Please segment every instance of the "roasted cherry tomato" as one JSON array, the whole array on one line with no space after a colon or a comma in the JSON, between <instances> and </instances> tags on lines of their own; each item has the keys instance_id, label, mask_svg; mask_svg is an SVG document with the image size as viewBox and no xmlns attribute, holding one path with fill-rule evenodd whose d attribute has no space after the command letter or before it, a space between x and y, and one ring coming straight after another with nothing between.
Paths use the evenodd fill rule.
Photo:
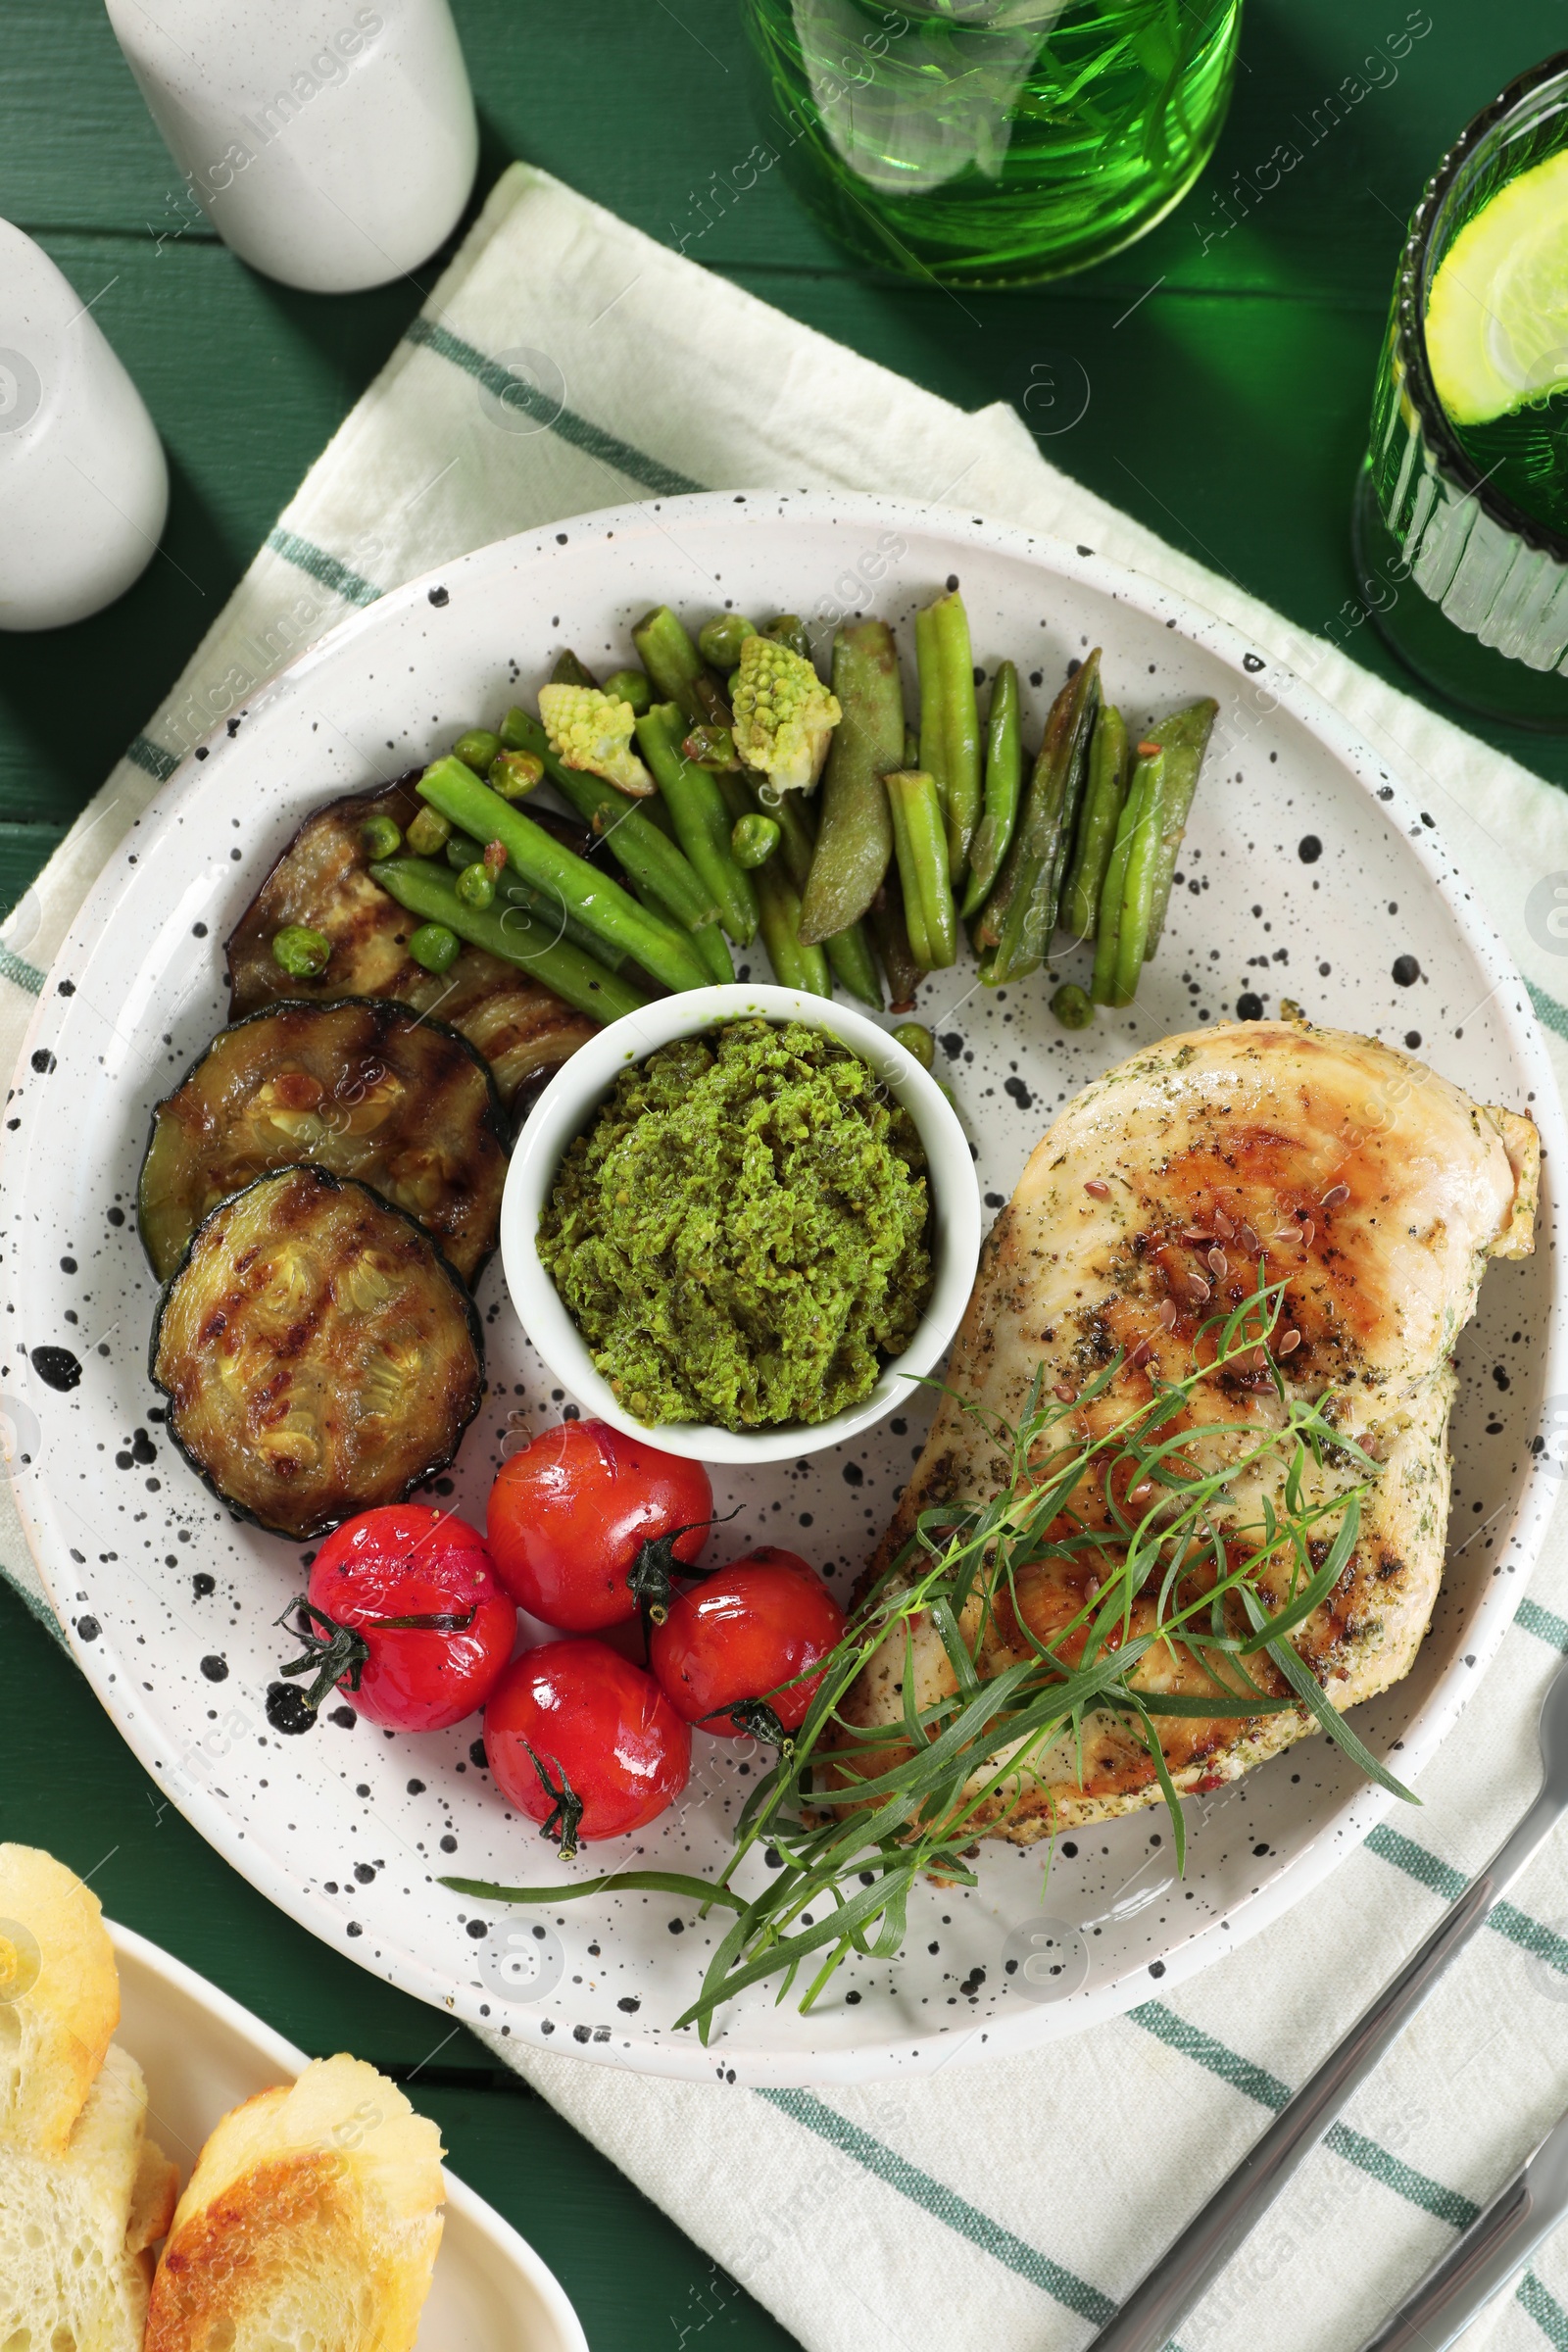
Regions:
<instances>
[{"instance_id":1,"label":"roasted cherry tomato","mask_svg":"<svg viewBox=\"0 0 1568 2352\"><path fill-rule=\"evenodd\" d=\"M670 1575L676 1563L695 1564L703 1549L712 1512L711 1485L702 1464L667 1455L599 1420L578 1420L545 1430L505 1463L492 1489L487 1517L488 1541L500 1580L520 1605L552 1627L570 1633L594 1632L632 1619L645 1599L657 1616L667 1603Z\"/></svg>"},{"instance_id":2,"label":"roasted cherry tomato","mask_svg":"<svg viewBox=\"0 0 1568 2352\"><path fill-rule=\"evenodd\" d=\"M307 1593L282 1622L306 1642L306 1655L281 1671L315 1678L305 1696L313 1710L324 1703L335 1687L369 1722L419 1733L447 1728L483 1706L512 1655L517 1625L515 1605L498 1584L484 1541L471 1526L433 1507L407 1504L373 1508L344 1523L324 1541L311 1569Z\"/></svg>"},{"instance_id":3,"label":"roasted cherry tomato","mask_svg":"<svg viewBox=\"0 0 1568 2352\"><path fill-rule=\"evenodd\" d=\"M484 1749L498 1787L517 1809L540 1824L568 1859L579 1841L613 1838L641 1828L663 1811L686 1785L690 1767L690 1733L652 1676L598 1641L578 1638L541 1645L520 1655L506 1673L485 1709Z\"/></svg>"},{"instance_id":4,"label":"roasted cherry tomato","mask_svg":"<svg viewBox=\"0 0 1568 2352\"><path fill-rule=\"evenodd\" d=\"M803 1559L787 1550L764 1546L673 1598L667 1618L650 1634L650 1663L672 1706L686 1721L726 1737L798 1731L821 1680L809 1670L824 1661L843 1634L846 1619L817 1573Z\"/></svg>"}]
</instances>

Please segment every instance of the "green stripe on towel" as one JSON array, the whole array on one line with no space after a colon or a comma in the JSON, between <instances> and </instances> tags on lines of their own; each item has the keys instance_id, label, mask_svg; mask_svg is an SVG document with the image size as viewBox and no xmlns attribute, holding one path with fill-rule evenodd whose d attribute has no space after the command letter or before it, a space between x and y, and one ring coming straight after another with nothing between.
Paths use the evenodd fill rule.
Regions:
<instances>
[{"instance_id":1,"label":"green stripe on towel","mask_svg":"<svg viewBox=\"0 0 1568 2352\"><path fill-rule=\"evenodd\" d=\"M348 602L363 607L379 600L384 592L315 544L279 526L270 531L266 542L268 548Z\"/></svg>"},{"instance_id":2,"label":"green stripe on towel","mask_svg":"<svg viewBox=\"0 0 1568 2352\"><path fill-rule=\"evenodd\" d=\"M0 975L34 997L41 995L46 974L0 943Z\"/></svg>"},{"instance_id":3,"label":"green stripe on towel","mask_svg":"<svg viewBox=\"0 0 1568 2352\"><path fill-rule=\"evenodd\" d=\"M563 406L470 345L421 316L408 327L406 341L428 350L468 373L507 407L536 419L539 425L651 491L671 496L702 491L709 486L675 470Z\"/></svg>"},{"instance_id":4,"label":"green stripe on towel","mask_svg":"<svg viewBox=\"0 0 1568 2352\"><path fill-rule=\"evenodd\" d=\"M809 2092L786 2089L757 2093L805 2129L811 2131L887 2184L1073 2312L1102 2328L1118 2308L1112 2300L1004 2229L932 2177L909 2164Z\"/></svg>"},{"instance_id":5,"label":"green stripe on towel","mask_svg":"<svg viewBox=\"0 0 1568 2352\"><path fill-rule=\"evenodd\" d=\"M1523 1630L1541 1640L1561 1653L1568 1654L1568 1622L1527 1598L1520 1603L1515 1613L1515 1621Z\"/></svg>"},{"instance_id":6,"label":"green stripe on towel","mask_svg":"<svg viewBox=\"0 0 1568 2352\"><path fill-rule=\"evenodd\" d=\"M1527 2271L1516 2291L1516 2300L1537 2325L1557 2352L1568 2352L1568 2314L1533 2273Z\"/></svg>"},{"instance_id":7,"label":"green stripe on towel","mask_svg":"<svg viewBox=\"0 0 1568 2352\"><path fill-rule=\"evenodd\" d=\"M138 734L127 747L124 757L131 763L161 782L169 778L179 763L179 756L163 749L144 734Z\"/></svg>"},{"instance_id":8,"label":"green stripe on towel","mask_svg":"<svg viewBox=\"0 0 1568 2352\"><path fill-rule=\"evenodd\" d=\"M1561 1038L1568 1040L1568 1010L1527 979L1525 984L1538 1019Z\"/></svg>"}]
</instances>

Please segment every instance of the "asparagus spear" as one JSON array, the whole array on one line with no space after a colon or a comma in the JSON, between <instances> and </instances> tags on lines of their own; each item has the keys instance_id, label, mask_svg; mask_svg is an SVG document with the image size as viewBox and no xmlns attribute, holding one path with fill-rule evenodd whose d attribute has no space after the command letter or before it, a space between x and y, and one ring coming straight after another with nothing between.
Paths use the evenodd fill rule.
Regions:
<instances>
[{"instance_id":1,"label":"asparagus spear","mask_svg":"<svg viewBox=\"0 0 1568 2352\"><path fill-rule=\"evenodd\" d=\"M984 809L970 847L970 876L961 910L966 921L979 911L999 872L1013 834L1022 785L1023 761L1018 673L1012 662L1001 662L994 681L986 734Z\"/></svg>"},{"instance_id":2,"label":"asparagus spear","mask_svg":"<svg viewBox=\"0 0 1568 2352\"><path fill-rule=\"evenodd\" d=\"M1092 1003L1108 1004L1114 1002L1112 993L1118 961L1121 909L1133 831L1137 821L1142 792L1142 777L1136 774L1119 812L1115 835L1101 891L1095 938L1095 954L1090 992Z\"/></svg>"},{"instance_id":3,"label":"asparagus spear","mask_svg":"<svg viewBox=\"0 0 1568 2352\"><path fill-rule=\"evenodd\" d=\"M1165 752L1155 747L1151 757L1139 756L1140 803L1129 840L1129 853L1123 883L1115 965L1110 1002L1121 1006L1133 1001L1146 955L1164 829L1167 764Z\"/></svg>"},{"instance_id":4,"label":"asparagus spear","mask_svg":"<svg viewBox=\"0 0 1568 2352\"><path fill-rule=\"evenodd\" d=\"M551 684L567 684L596 689L598 681L570 649L562 649L551 673Z\"/></svg>"},{"instance_id":5,"label":"asparagus spear","mask_svg":"<svg viewBox=\"0 0 1568 2352\"><path fill-rule=\"evenodd\" d=\"M605 1023L643 1006L648 1001L640 990L613 974L579 948L556 937L549 924L518 904L476 909L462 902L451 870L416 858L401 858L372 864L368 871L401 906L539 979L567 1004Z\"/></svg>"},{"instance_id":6,"label":"asparagus spear","mask_svg":"<svg viewBox=\"0 0 1568 2352\"><path fill-rule=\"evenodd\" d=\"M1096 649L1060 690L1048 720L1046 734L1002 873L976 923L976 946L982 952L981 978L986 985L997 985L1037 969L1049 954L1056 920L1060 875L1082 789L1094 720L1098 710L1100 650Z\"/></svg>"},{"instance_id":7,"label":"asparagus spear","mask_svg":"<svg viewBox=\"0 0 1568 2352\"><path fill-rule=\"evenodd\" d=\"M721 922L738 945L748 946L757 933L760 911L756 891L748 873L736 862L730 847L731 819L715 777L683 756L680 743L684 731L676 705L662 703L636 719L637 739L674 822L680 847L696 873L718 904Z\"/></svg>"},{"instance_id":8,"label":"asparagus spear","mask_svg":"<svg viewBox=\"0 0 1568 2352\"><path fill-rule=\"evenodd\" d=\"M1117 819L1126 794L1129 770L1127 731L1119 710L1103 704L1096 720L1090 751L1090 762L1068 878L1061 897L1060 925L1075 939L1088 939L1095 931L1101 892L1115 837Z\"/></svg>"},{"instance_id":9,"label":"asparagus spear","mask_svg":"<svg viewBox=\"0 0 1568 2352\"><path fill-rule=\"evenodd\" d=\"M802 939L820 943L860 919L874 897L893 854L893 830L882 776L901 763L904 733L903 696L897 650L891 629L879 620L855 622L837 630L832 651L831 684L843 713L832 740L822 782L817 839L803 901Z\"/></svg>"},{"instance_id":10,"label":"asparagus spear","mask_svg":"<svg viewBox=\"0 0 1568 2352\"><path fill-rule=\"evenodd\" d=\"M1176 862L1217 709L1215 700L1204 698L1170 715L1151 731L1166 753L1161 840L1145 954L1152 956L1162 931L1169 902Z\"/></svg>"},{"instance_id":11,"label":"asparagus spear","mask_svg":"<svg viewBox=\"0 0 1568 2352\"><path fill-rule=\"evenodd\" d=\"M910 944L916 959L927 969L952 965L956 956L956 919L949 878L947 836L935 779L925 770L895 770L885 778Z\"/></svg>"},{"instance_id":12,"label":"asparagus spear","mask_svg":"<svg viewBox=\"0 0 1568 2352\"><path fill-rule=\"evenodd\" d=\"M969 629L962 598L951 590L917 618L917 653L920 675L920 743L922 766L937 778L946 818L951 878L956 885L962 879L981 808L981 743Z\"/></svg>"},{"instance_id":13,"label":"asparagus spear","mask_svg":"<svg viewBox=\"0 0 1568 2352\"><path fill-rule=\"evenodd\" d=\"M501 732L508 749L532 753L574 810L607 845L630 879L650 885L685 930L691 931L718 919L717 902L662 828L669 816L658 795L635 805L588 772L567 768L551 750L542 726L529 712L517 706L508 711Z\"/></svg>"},{"instance_id":14,"label":"asparagus spear","mask_svg":"<svg viewBox=\"0 0 1568 2352\"><path fill-rule=\"evenodd\" d=\"M484 841L500 840L520 879L536 888L559 893L567 906L596 936L632 956L653 976L676 991L707 985L707 974L684 934L647 912L618 886L560 845L534 821L494 793L461 762L449 756L428 767L416 786L421 799L457 827Z\"/></svg>"}]
</instances>

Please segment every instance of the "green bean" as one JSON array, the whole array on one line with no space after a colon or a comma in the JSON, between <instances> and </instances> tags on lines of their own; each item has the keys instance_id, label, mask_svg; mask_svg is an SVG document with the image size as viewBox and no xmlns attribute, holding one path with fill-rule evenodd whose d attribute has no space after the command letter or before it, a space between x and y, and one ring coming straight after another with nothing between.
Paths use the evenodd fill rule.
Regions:
<instances>
[{"instance_id":1,"label":"green bean","mask_svg":"<svg viewBox=\"0 0 1568 2352\"><path fill-rule=\"evenodd\" d=\"M652 688L662 701L674 701L689 721L699 723L713 715L700 687L705 668L694 642L667 605L652 609L633 628L632 637Z\"/></svg>"},{"instance_id":2,"label":"green bean","mask_svg":"<svg viewBox=\"0 0 1568 2352\"><path fill-rule=\"evenodd\" d=\"M520 906L542 925L548 938L567 942L589 954L612 971L618 971L629 959L620 952L607 945L567 910L560 895L540 891L507 873L500 884L500 894L505 904ZM662 906L655 909L669 919Z\"/></svg>"},{"instance_id":3,"label":"green bean","mask_svg":"<svg viewBox=\"0 0 1568 2352\"><path fill-rule=\"evenodd\" d=\"M653 694L649 679L641 670L626 668L615 671L606 681L603 691L612 698L628 703L638 715L652 706Z\"/></svg>"},{"instance_id":4,"label":"green bean","mask_svg":"<svg viewBox=\"0 0 1568 2352\"><path fill-rule=\"evenodd\" d=\"M703 661L721 672L732 671L739 663L745 638L758 634L755 624L738 612L728 612L711 617L699 632L697 646Z\"/></svg>"},{"instance_id":5,"label":"green bean","mask_svg":"<svg viewBox=\"0 0 1568 2352\"><path fill-rule=\"evenodd\" d=\"M403 839L402 830L390 816L384 813L374 813L366 819L361 827L361 842L368 859L382 859L396 855L402 846Z\"/></svg>"},{"instance_id":6,"label":"green bean","mask_svg":"<svg viewBox=\"0 0 1568 2352\"><path fill-rule=\"evenodd\" d=\"M755 937L760 918L757 895L748 873L736 862L730 848L731 819L714 776L684 757L681 748L682 727L677 708L672 703L657 705L635 721L637 740L674 823L680 847L697 875L718 904L720 919L731 938L744 948Z\"/></svg>"},{"instance_id":7,"label":"green bean","mask_svg":"<svg viewBox=\"0 0 1568 2352\"><path fill-rule=\"evenodd\" d=\"M976 938L982 952L981 975L984 985L994 986L1037 970L1049 954L1055 926L1060 877L1083 785L1099 696L1099 649L1095 650L1061 688L1048 719L1046 733L1003 870L976 922Z\"/></svg>"},{"instance_id":8,"label":"green bean","mask_svg":"<svg viewBox=\"0 0 1568 2352\"><path fill-rule=\"evenodd\" d=\"M461 873L466 866L482 858L484 846L463 832L453 832L448 838L444 847L445 861L456 871ZM395 850L387 855L396 855Z\"/></svg>"},{"instance_id":9,"label":"green bean","mask_svg":"<svg viewBox=\"0 0 1568 2352\"><path fill-rule=\"evenodd\" d=\"M701 926L689 935L693 947L704 966L709 984L731 985L735 981L735 970L731 950L717 922Z\"/></svg>"},{"instance_id":10,"label":"green bean","mask_svg":"<svg viewBox=\"0 0 1568 2352\"><path fill-rule=\"evenodd\" d=\"M924 632L917 623L921 709L921 764L939 777L948 831L950 873L955 886L963 878L981 807L981 741L970 636L965 609L957 591L950 591L929 608Z\"/></svg>"},{"instance_id":11,"label":"green bean","mask_svg":"<svg viewBox=\"0 0 1568 2352\"><path fill-rule=\"evenodd\" d=\"M445 923L433 921L420 925L412 935L408 944L411 956L420 967L433 975L439 976L451 967L460 953L461 942L454 930Z\"/></svg>"},{"instance_id":12,"label":"green bean","mask_svg":"<svg viewBox=\"0 0 1568 2352\"><path fill-rule=\"evenodd\" d=\"M551 674L551 684L566 684L593 689L597 687L597 680L570 649L564 649L558 657Z\"/></svg>"},{"instance_id":13,"label":"green bean","mask_svg":"<svg viewBox=\"0 0 1568 2352\"><path fill-rule=\"evenodd\" d=\"M883 1009L884 998L875 958L863 920L831 935L821 944L834 977L853 994L878 1010Z\"/></svg>"},{"instance_id":14,"label":"green bean","mask_svg":"<svg viewBox=\"0 0 1568 2352\"><path fill-rule=\"evenodd\" d=\"M405 858L378 864L372 874L398 903L424 919L423 931L445 930L455 941L462 939L536 977L571 1007L605 1023L643 1006L649 1001L643 991L613 974L589 954L555 935L548 924L518 903L479 909L465 906L457 893L455 876L432 861ZM426 964L426 969L443 970L447 965ZM421 932L410 942L411 954Z\"/></svg>"},{"instance_id":15,"label":"green bean","mask_svg":"<svg viewBox=\"0 0 1568 2352\"><path fill-rule=\"evenodd\" d=\"M490 730L475 727L462 734L452 748L452 754L482 776L486 775L490 766L502 749L500 737Z\"/></svg>"},{"instance_id":16,"label":"green bean","mask_svg":"<svg viewBox=\"0 0 1568 2352\"><path fill-rule=\"evenodd\" d=\"M984 809L970 847L970 877L961 907L966 921L979 911L1001 869L1013 833L1021 795L1023 768L1019 684L1016 666L1008 660L1000 664L994 681L986 733Z\"/></svg>"},{"instance_id":17,"label":"green bean","mask_svg":"<svg viewBox=\"0 0 1568 2352\"><path fill-rule=\"evenodd\" d=\"M1152 956L1161 934L1169 904L1176 862L1218 705L1206 697L1170 715L1151 730L1152 740L1159 742L1166 754L1162 808L1162 831L1145 955Z\"/></svg>"},{"instance_id":18,"label":"green bean","mask_svg":"<svg viewBox=\"0 0 1568 2352\"><path fill-rule=\"evenodd\" d=\"M318 977L327 967L331 954L331 944L326 935L308 926L293 924L280 927L273 935L270 945L273 960L289 977L311 979Z\"/></svg>"},{"instance_id":19,"label":"green bean","mask_svg":"<svg viewBox=\"0 0 1568 2352\"><path fill-rule=\"evenodd\" d=\"M1095 932L1102 887L1115 838L1117 820L1127 791L1129 772L1127 730L1121 714L1114 707L1102 704L1096 720L1091 744L1089 768L1081 806L1068 877L1061 897L1060 925L1073 939L1086 940Z\"/></svg>"},{"instance_id":20,"label":"green bean","mask_svg":"<svg viewBox=\"0 0 1568 2352\"><path fill-rule=\"evenodd\" d=\"M902 764L906 770L919 769L920 764L920 754L919 739L917 733L906 725L904 740L904 753Z\"/></svg>"},{"instance_id":21,"label":"green bean","mask_svg":"<svg viewBox=\"0 0 1568 2352\"><path fill-rule=\"evenodd\" d=\"M769 621L761 633L774 641L784 645L808 662L811 659L809 637L800 617L794 613L779 614Z\"/></svg>"},{"instance_id":22,"label":"green bean","mask_svg":"<svg viewBox=\"0 0 1568 2352\"><path fill-rule=\"evenodd\" d=\"M1059 1024L1068 1030L1079 1031L1091 1025L1094 1018L1093 1003L1081 986L1071 982L1059 985L1050 1000L1050 1007Z\"/></svg>"},{"instance_id":23,"label":"green bean","mask_svg":"<svg viewBox=\"0 0 1568 2352\"><path fill-rule=\"evenodd\" d=\"M892 1011L901 1012L912 1009L920 981L925 975L914 956L908 937L897 866L891 867L865 918L864 927L887 978Z\"/></svg>"},{"instance_id":24,"label":"green bean","mask_svg":"<svg viewBox=\"0 0 1568 2352\"><path fill-rule=\"evenodd\" d=\"M775 858L754 875L760 910L760 933L777 984L830 999L834 993L827 959L821 947L802 942L799 932L801 899L796 888Z\"/></svg>"},{"instance_id":25,"label":"green bean","mask_svg":"<svg viewBox=\"0 0 1568 2352\"><path fill-rule=\"evenodd\" d=\"M650 914L612 881L563 847L529 817L503 801L459 761L448 759L428 767L416 786L421 798L450 821L481 839L501 841L520 878L536 888L559 892L566 906L602 940L633 956L653 976L677 991L707 984L705 972L683 934Z\"/></svg>"},{"instance_id":26,"label":"green bean","mask_svg":"<svg viewBox=\"0 0 1568 2352\"><path fill-rule=\"evenodd\" d=\"M1166 754L1156 748L1152 757L1139 759L1141 801L1131 836L1123 891L1111 1003L1121 1006L1133 1001L1147 951L1152 911L1159 867L1165 816Z\"/></svg>"},{"instance_id":27,"label":"green bean","mask_svg":"<svg viewBox=\"0 0 1568 2352\"><path fill-rule=\"evenodd\" d=\"M922 1023L906 1022L892 1030L893 1039L904 1047L928 1074L934 1071L936 1043L932 1031Z\"/></svg>"},{"instance_id":28,"label":"green bean","mask_svg":"<svg viewBox=\"0 0 1568 2352\"><path fill-rule=\"evenodd\" d=\"M942 662L937 639L935 607L924 609L916 614L916 651L919 697L918 756L911 765L906 761L908 772L924 771L932 776L945 810L947 787L947 738L942 706Z\"/></svg>"},{"instance_id":29,"label":"green bean","mask_svg":"<svg viewBox=\"0 0 1568 2352\"><path fill-rule=\"evenodd\" d=\"M781 829L776 819L757 811L748 811L733 821L730 839L731 854L743 870L751 871L766 862L778 848L781 838Z\"/></svg>"},{"instance_id":30,"label":"green bean","mask_svg":"<svg viewBox=\"0 0 1568 2352\"><path fill-rule=\"evenodd\" d=\"M536 755L523 751L503 749L491 765L486 778L490 786L509 802L524 797L543 780L545 769L542 761Z\"/></svg>"},{"instance_id":31,"label":"green bean","mask_svg":"<svg viewBox=\"0 0 1568 2352\"><path fill-rule=\"evenodd\" d=\"M1113 1004L1113 991L1118 960L1121 908L1142 782L1136 775L1120 809L1114 839L1102 886L1096 925L1094 965L1089 994L1096 1004Z\"/></svg>"},{"instance_id":32,"label":"green bean","mask_svg":"<svg viewBox=\"0 0 1568 2352\"><path fill-rule=\"evenodd\" d=\"M539 720L519 707L508 711L502 731L509 747L533 754L575 813L607 844L617 862L631 879L649 882L687 932L717 919L719 906L665 831L670 815L657 795L634 805L591 773L565 767L551 750Z\"/></svg>"},{"instance_id":33,"label":"green bean","mask_svg":"<svg viewBox=\"0 0 1568 2352\"><path fill-rule=\"evenodd\" d=\"M926 969L950 966L956 956L956 919L949 877L946 832L936 783L928 772L894 770L885 779L893 822L896 851L911 946L917 959Z\"/></svg>"},{"instance_id":34,"label":"green bean","mask_svg":"<svg viewBox=\"0 0 1568 2352\"><path fill-rule=\"evenodd\" d=\"M837 630L832 648L831 683L844 714L832 737L821 787L816 843L803 903L802 937L820 943L864 916L893 855L892 822L882 777L901 763L904 732L903 695L897 649L891 629L879 620L854 622Z\"/></svg>"}]
</instances>

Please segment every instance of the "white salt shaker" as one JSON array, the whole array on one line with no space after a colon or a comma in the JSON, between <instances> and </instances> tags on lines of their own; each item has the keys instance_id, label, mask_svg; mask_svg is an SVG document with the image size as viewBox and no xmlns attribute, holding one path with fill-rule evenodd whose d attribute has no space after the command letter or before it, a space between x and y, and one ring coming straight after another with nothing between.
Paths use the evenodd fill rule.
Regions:
<instances>
[{"instance_id":1,"label":"white salt shaker","mask_svg":"<svg viewBox=\"0 0 1568 2352\"><path fill-rule=\"evenodd\" d=\"M225 242L256 269L281 282L311 291L347 292L388 282L421 264L451 231L467 198L477 164L477 133L473 102L448 0L106 0L111 24L152 114L191 193Z\"/></svg>"},{"instance_id":2,"label":"white salt shaker","mask_svg":"<svg viewBox=\"0 0 1568 2352\"><path fill-rule=\"evenodd\" d=\"M51 260L17 227L0 220L0 630L37 631L78 620L112 603L139 575L155 552L168 506L168 475L161 444L140 396L81 297Z\"/></svg>"}]
</instances>

